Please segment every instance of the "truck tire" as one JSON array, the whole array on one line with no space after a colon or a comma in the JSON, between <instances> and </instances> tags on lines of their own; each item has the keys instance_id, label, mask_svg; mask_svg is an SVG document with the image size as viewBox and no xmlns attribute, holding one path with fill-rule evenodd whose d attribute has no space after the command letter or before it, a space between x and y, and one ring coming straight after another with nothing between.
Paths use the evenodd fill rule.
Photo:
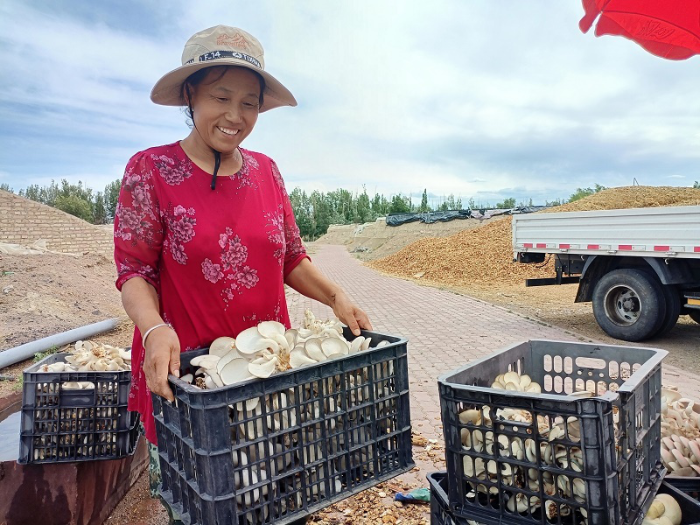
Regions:
<instances>
[{"instance_id":1,"label":"truck tire","mask_svg":"<svg viewBox=\"0 0 700 525\"><path fill-rule=\"evenodd\" d=\"M670 331L676 324L680 314L682 306L681 301L681 296L676 286L672 285L661 285L666 305L666 314L660 328L655 335L656 337L664 335Z\"/></svg>"},{"instance_id":2,"label":"truck tire","mask_svg":"<svg viewBox=\"0 0 700 525\"><path fill-rule=\"evenodd\" d=\"M655 277L645 271L632 269L618 269L610 272L603 276L595 286L592 298L594 316L600 327L611 337L628 341L642 341L655 335L662 326L666 317L666 302L661 284Z\"/></svg>"}]
</instances>

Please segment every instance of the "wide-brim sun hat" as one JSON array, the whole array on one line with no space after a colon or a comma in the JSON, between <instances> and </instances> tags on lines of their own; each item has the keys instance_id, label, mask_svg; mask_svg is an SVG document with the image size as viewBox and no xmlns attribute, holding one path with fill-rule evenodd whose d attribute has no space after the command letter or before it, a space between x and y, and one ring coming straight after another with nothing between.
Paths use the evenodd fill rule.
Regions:
<instances>
[{"instance_id":1,"label":"wide-brim sun hat","mask_svg":"<svg viewBox=\"0 0 700 525\"><path fill-rule=\"evenodd\" d=\"M204 68L218 66L235 66L247 68L259 74L265 80L265 89L260 112L282 106L296 106L297 102L291 92L280 82L265 70L263 47L257 39L242 29L222 25L218 25L196 33L186 42L182 56L182 65L166 74L156 83L151 92L151 100L157 104L171 106L182 106L187 105L182 95L182 85L190 75Z\"/></svg>"}]
</instances>

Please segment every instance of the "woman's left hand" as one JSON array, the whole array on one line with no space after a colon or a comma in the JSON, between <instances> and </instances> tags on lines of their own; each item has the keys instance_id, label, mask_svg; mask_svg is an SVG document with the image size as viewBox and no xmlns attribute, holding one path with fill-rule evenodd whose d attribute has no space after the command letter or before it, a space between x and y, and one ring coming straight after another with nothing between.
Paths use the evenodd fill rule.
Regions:
<instances>
[{"instance_id":1,"label":"woman's left hand","mask_svg":"<svg viewBox=\"0 0 700 525\"><path fill-rule=\"evenodd\" d=\"M330 304L336 317L342 322L347 325L355 336L360 336L360 329L373 330L372 325L366 313L354 304L352 302L348 296L344 291L336 291L331 298Z\"/></svg>"}]
</instances>

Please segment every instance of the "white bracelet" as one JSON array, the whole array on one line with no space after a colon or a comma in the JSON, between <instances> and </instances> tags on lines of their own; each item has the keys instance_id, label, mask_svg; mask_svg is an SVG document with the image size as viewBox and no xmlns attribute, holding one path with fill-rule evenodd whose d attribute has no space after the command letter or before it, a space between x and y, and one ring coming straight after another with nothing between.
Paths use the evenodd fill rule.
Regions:
<instances>
[{"instance_id":1,"label":"white bracelet","mask_svg":"<svg viewBox=\"0 0 700 525\"><path fill-rule=\"evenodd\" d=\"M160 327L168 326L170 329L174 329L170 323L164 323L166 322L158 324L157 324L150 328L143 334L142 339L142 345L145 351L146 345L146 340L148 336L149 336L151 332Z\"/></svg>"}]
</instances>

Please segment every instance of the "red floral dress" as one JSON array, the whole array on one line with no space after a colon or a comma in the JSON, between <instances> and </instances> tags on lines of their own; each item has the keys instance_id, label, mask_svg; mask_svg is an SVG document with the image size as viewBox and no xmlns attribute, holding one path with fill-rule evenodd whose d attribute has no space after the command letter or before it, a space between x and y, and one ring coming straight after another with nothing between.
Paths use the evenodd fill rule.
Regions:
<instances>
[{"instance_id":1,"label":"red floral dress","mask_svg":"<svg viewBox=\"0 0 700 525\"><path fill-rule=\"evenodd\" d=\"M147 149L133 156L127 165L115 214L114 231L118 290L130 277L142 277L158 290L161 316L175 328L183 352L204 347L220 336L236 336L239 332L264 320L276 320L290 327L284 289L284 278L307 256L280 173L274 161L262 154L242 149L243 167L234 176L218 176L215 191L210 188L212 175L195 166L178 143ZM140 412L148 441L156 443L151 397L142 368L144 352L138 327L132 342L132 379L128 408Z\"/></svg>"}]
</instances>

